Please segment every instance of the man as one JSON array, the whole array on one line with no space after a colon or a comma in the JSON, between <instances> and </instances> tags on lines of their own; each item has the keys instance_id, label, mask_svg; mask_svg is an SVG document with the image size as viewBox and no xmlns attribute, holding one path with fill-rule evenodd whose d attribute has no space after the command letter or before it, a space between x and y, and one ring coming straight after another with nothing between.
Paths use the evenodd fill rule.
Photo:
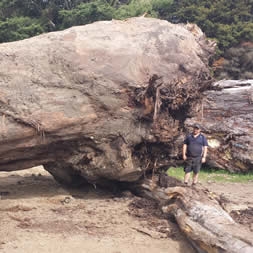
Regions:
<instances>
[{"instance_id":1,"label":"man","mask_svg":"<svg viewBox=\"0 0 253 253\"><path fill-rule=\"evenodd\" d=\"M185 166L184 170L185 174L184 179L184 183L187 184L190 178L190 174L193 170L193 182L194 186L198 181L198 178L199 172L201 168L202 163L206 162L207 151L208 145L207 140L205 136L201 134L201 128L199 124L195 124L194 127L192 134L191 134L185 138L183 146L183 159L185 162Z\"/></svg>"}]
</instances>

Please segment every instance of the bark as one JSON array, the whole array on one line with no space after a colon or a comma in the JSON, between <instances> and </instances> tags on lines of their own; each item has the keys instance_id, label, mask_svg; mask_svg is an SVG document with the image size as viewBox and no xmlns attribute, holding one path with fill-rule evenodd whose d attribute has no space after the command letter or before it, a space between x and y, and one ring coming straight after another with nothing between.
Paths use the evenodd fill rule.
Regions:
<instances>
[{"instance_id":1,"label":"bark","mask_svg":"<svg viewBox=\"0 0 253 253\"><path fill-rule=\"evenodd\" d=\"M209 143L209 158L208 162L210 166L223 168L233 172L247 172L253 170L253 98L253 80L241 81L236 81L228 80L218 82L213 85L215 90L205 92L206 97L204 98L197 117L186 120L186 126L190 126L193 122L200 121L203 127L203 130L207 135Z\"/></svg>"},{"instance_id":2,"label":"bark","mask_svg":"<svg viewBox=\"0 0 253 253\"><path fill-rule=\"evenodd\" d=\"M166 178L163 177L162 182L164 187L160 187L155 177L151 180L146 179L140 184L134 186L134 190L141 195L158 201L163 212L167 214L169 218L174 218L182 231L191 242L197 252L204 253L249 253L253 251L253 233L246 227L236 223L226 211L219 204L220 198L200 185L196 187L183 186L180 182L174 183L175 179L166 176Z\"/></svg>"},{"instance_id":3,"label":"bark","mask_svg":"<svg viewBox=\"0 0 253 253\"><path fill-rule=\"evenodd\" d=\"M46 34L22 41L0 45L0 105L1 121L0 152L0 170L10 171L27 168L41 164L61 182L70 183L83 179L93 183L105 180L132 181L136 180L148 169L168 163L169 154L174 150L174 140L182 133L184 121L202 97L201 91L205 90L211 83L207 62L214 49L214 44L209 42L196 25L176 25L160 20L141 17L122 21L106 21L73 28L63 31Z\"/></svg>"}]
</instances>

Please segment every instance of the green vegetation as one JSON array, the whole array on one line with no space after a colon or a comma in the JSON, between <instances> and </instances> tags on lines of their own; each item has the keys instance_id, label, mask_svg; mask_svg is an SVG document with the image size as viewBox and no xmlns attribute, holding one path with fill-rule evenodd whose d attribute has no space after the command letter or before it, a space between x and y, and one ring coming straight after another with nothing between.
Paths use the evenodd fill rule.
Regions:
<instances>
[{"instance_id":1,"label":"green vegetation","mask_svg":"<svg viewBox=\"0 0 253 253\"><path fill-rule=\"evenodd\" d=\"M253 42L253 0L244 0L240 1L228 0L167 0L0 0L0 43L18 40L26 38L46 32L61 30L73 26L86 24L100 20L124 19L145 14L150 17L155 17L167 20L173 23L183 23L190 22L198 24L208 37L216 40L218 44L218 48L216 58L221 56L227 57L226 52L232 47L236 47L244 42ZM242 64L238 66L233 65L234 71L229 72L225 68L225 74L218 72L221 76L232 75L233 78L252 77L252 71L251 64ZM228 57L225 62L228 63L228 69L233 61ZM252 45L249 48L252 55L253 46ZM250 56L249 62L253 60Z\"/></svg>"},{"instance_id":2,"label":"green vegetation","mask_svg":"<svg viewBox=\"0 0 253 253\"><path fill-rule=\"evenodd\" d=\"M8 19L2 22L0 22L0 41L3 42L17 40L25 39L35 35L41 34L44 30L43 29L39 23L38 20L27 17L20 16L22 17L19 17Z\"/></svg>"},{"instance_id":3,"label":"green vegetation","mask_svg":"<svg viewBox=\"0 0 253 253\"><path fill-rule=\"evenodd\" d=\"M253 173L242 174L236 173L231 173L226 171L213 169L202 169L199 175L199 178L200 182L209 182L207 181L214 182L231 182L235 183L235 182L239 183L244 183L253 182ZM183 180L184 174L183 168L181 167L176 168L172 167L167 170L168 175L176 178L180 180Z\"/></svg>"},{"instance_id":4,"label":"green vegetation","mask_svg":"<svg viewBox=\"0 0 253 253\"><path fill-rule=\"evenodd\" d=\"M243 44L239 47L233 47L227 50L224 54L225 59L224 60L222 68L216 70L216 75L220 77L220 79L229 79L229 77L233 77L235 79L253 79L253 43L245 43L245 45ZM252 29L253 31L253 26Z\"/></svg>"}]
</instances>

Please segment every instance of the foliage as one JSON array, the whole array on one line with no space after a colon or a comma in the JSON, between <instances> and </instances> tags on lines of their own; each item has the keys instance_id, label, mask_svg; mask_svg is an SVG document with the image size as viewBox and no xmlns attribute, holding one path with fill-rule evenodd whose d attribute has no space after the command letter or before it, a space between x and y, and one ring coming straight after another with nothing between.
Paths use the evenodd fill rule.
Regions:
<instances>
[{"instance_id":1,"label":"foliage","mask_svg":"<svg viewBox=\"0 0 253 253\"><path fill-rule=\"evenodd\" d=\"M253 43L243 43L243 44L237 47L233 47L226 51L224 55L226 59L225 60L223 64L222 68L217 68L215 72L216 76L217 76L221 79L228 79L232 77L234 79L253 79Z\"/></svg>"},{"instance_id":2,"label":"foliage","mask_svg":"<svg viewBox=\"0 0 253 253\"><path fill-rule=\"evenodd\" d=\"M115 13L114 18L117 19L125 19L131 17L139 16L144 14L145 12L147 13L151 13L152 11L152 6L151 1L140 1L133 0L127 5L123 5L119 7ZM141 4L139 3L141 2Z\"/></svg>"},{"instance_id":3,"label":"foliage","mask_svg":"<svg viewBox=\"0 0 253 253\"><path fill-rule=\"evenodd\" d=\"M35 20L28 17L24 17L20 16L22 17L16 17L8 19L4 21L0 21L0 42L7 42L15 40L19 40L31 37L32 36L37 35L43 32L44 30L42 26Z\"/></svg>"},{"instance_id":4,"label":"foliage","mask_svg":"<svg viewBox=\"0 0 253 253\"><path fill-rule=\"evenodd\" d=\"M113 16L115 9L106 2L104 1L96 1L94 2L82 3L75 8L71 10L61 10L59 13L60 22L59 27L61 29L76 25L79 25L91 23L100 20L111 20Z\"/></svg>"},{"instance_id":5,"label":"foliage","mask_svg":"<svg viewBox=\"0 0 253 253\"><path fill-rule=\"evenodd\" d=\"M198 24L208 37L217 39L220 52L218 53L223 54L225 50L240 43L240 42L253 40L252 36L253 30L252 31L253 17L253 0L247 0L242 1L224 0L214 1L208 0L204 1L196 0L179 0L172 3L169 14L166 18L171 21L176 20L176 22L192 22Z\"/></svg>"}]
</instances>

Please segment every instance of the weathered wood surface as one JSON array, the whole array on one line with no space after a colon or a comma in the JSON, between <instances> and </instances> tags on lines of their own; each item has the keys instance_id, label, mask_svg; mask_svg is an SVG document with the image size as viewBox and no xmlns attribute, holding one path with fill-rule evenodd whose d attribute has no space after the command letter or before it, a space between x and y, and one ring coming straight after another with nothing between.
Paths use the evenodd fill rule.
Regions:
<instances>
[{"instance_id":1,"label":"weathered wood surface","mask_svg":"<svg viewBox=\"0 0 253 253\"><path fill-rule=\"evenodd\" d=\"M41 164L59 180L70 183L75 179L83 178L92 183L103 179L110 180L131 181L136 180L153 164L168 163L168 156L174 149L174 140L182 133L184 120L193 110L202 96L201 92L209 86L211 81L207 62L214 49L214 44L209 42L196 25L177 25L160 20L141 17L122 21L106 21L78 27L74 27L64 31L46 34L22 41L0 45L0 120L1 124L0 147L0 170L10 171L27 168ZM156 156L153 149L157 149L159 156L152 160L149 155ZM161 150L167 154L162 154Z\"/></svg>"},{"instance_id":2,"label":"weathered wood surface","mask_svg":"<svg viewBox=\"0 0 253 253\"><path fill-rule=\"evenodd\" d=\"M201 186L193 187L185 186L178 182L175 184L174 180L167 176L167 183L166 187L161 187L157 185L157 180L144 180L143 183L135 186L135 191L145 197L151 198L159 202L164 213L174 217L181 230L192 243L198 252L205 253L249 253L253 252L253 234L248 228L236 223L226 211L222 209L219 203L219 196L218 196ZM165 182L166 178L162 180Z\"/></svg>"},{"instance_id":3,"label":"weathered wood surface","mask_svg":"<svg viewBox=\"0 0 253 253\"><path fill-rule=\"evenodd\" d=\"M186 120L186 126L189 126L197 121L201 123L209 141L210 149L208 163L212 166L223 168L235 172L242 172L253 171L253 80L237 81L228 80L216 82L213 86L216 90L209 91L205 92L206 97L203 99L203 103L199 105L199 111L196 118Z\"/></svg>"}]
</instances>

